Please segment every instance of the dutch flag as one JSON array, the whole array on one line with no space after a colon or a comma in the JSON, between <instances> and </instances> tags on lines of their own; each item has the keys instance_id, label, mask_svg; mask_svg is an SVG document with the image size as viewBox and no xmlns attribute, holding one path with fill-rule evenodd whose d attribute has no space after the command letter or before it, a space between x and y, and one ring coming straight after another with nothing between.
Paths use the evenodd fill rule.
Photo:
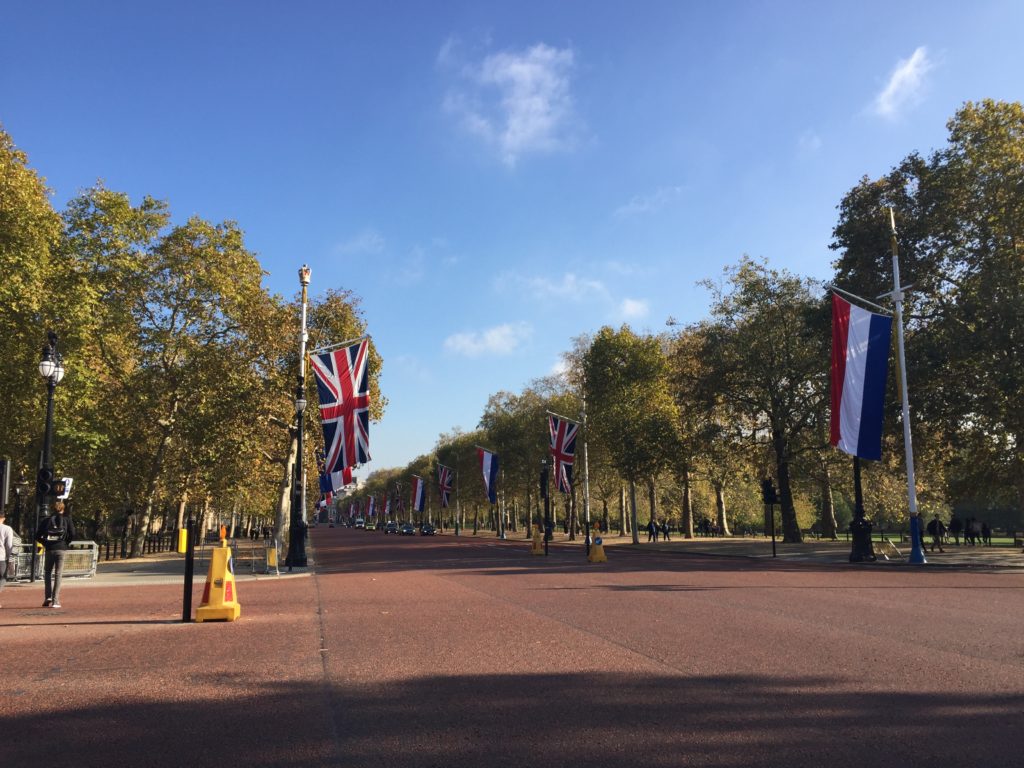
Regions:
<instances>
[{"instance_id":1,"label":"dutch flag","mask_svg":"<svg viewBox=\"0 0 1024 768\"><path fill-rule=\"evenodd\" d=\"M424 506L425 488L424 481L419 476L413 476L412 491L412 506L414 511L419 512L423 512Z\"/></svg>"},{"instance_id":2,"label":"dutch flag","mask_svg":"<svg viewBox=\"0 0 1024 768\"><path fill-rule=\"evenodd\" d=\"M860 308L833 293L832 300L833 336L831 367L831 444L848 454L871 460L880 460L883 412L892 324L892 318Z\"/></svg>"},{"instance_id":3,"label":"dutch flag","mask_svg":"<svg viewBox=\"0 0 1024 768\"><path fill-rule=\"evenodd\" d=\"M488 498L491 504L497 504L497 498L498 455L479 447L477 450L483 477Z\"/></svg>"}]
</instances>

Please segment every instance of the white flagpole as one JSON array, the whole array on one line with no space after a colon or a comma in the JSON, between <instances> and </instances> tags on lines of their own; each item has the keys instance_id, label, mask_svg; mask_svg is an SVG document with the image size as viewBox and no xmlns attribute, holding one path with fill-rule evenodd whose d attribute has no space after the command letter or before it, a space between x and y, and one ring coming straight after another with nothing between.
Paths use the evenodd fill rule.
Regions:
<instances>
[{"instance_id":1,"label":"white flagpole","mask_svg":"<svg viewBox=\"0 0 1024 768\"><path fill-rule=\"evenodd\" d=\"M590 509L589 474L588 469L587 420L585 394L581 400L582 409L581 412L581 429L583 440L583 501L585 524L585 550L589 556L592 540Z\"/></svg>"},{"instance_id":2,"label":"white flagpole","mask_svg":"<svg viewBox=\"0 0 1024 768\"><path fill-rule=\"evenodd\" d=\"M895 315L902 408L902 417L906 460L912 547L908 562L915 564L926 564L921 538L921 528L916 495L916 485L911 430L907 378L906 373L902 306L903 292L900 281L897 234L893 209L890 207L891 246L894 282L894 289L891 294L895 304Z\"/></svg>"}]
</instances>

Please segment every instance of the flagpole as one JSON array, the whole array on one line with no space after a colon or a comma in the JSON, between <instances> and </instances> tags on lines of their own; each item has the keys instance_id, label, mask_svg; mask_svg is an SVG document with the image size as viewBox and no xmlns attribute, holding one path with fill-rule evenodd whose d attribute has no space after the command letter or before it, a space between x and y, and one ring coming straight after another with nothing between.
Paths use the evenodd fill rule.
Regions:
<instances>
[{"instance_id":1,"label":"flagpole","mask_svg":"<svg viewBox=\"0 0 1024 768\"><path fill-rule=\"evenodd\" d=\"M319 354L362 341L369 338L369 334L364 334L364 335L356 338L350 339L334 344L324 346L310 351L310 354Z\"/></svg>"},{"instance_id":2,"label":"flagpole","mask_svg":"<svg viewBox=\"0 0 1024 768\"><path fill-rule=\"evenodd\" d=\"M913 564L926 564L926 560L921 540L920 519L917 504L914 462L911 433L907 378L906 373L902 305L903 293L900 282L897 233L893 209L889 207L894 288L891 294L895 304L895 319L897 331L898 360L902 407L902 415L908 486L908 499L910 514L911 548L909 562Z\"/></svg>"},{"instance_id":3,"label":"flagpole","mask_svg":"<svg viewBox=\"0 0 1024 768\"><path fill-rule=\"evenodd\" d=\"M455 490L456 510L455 533L456 537L460 535L461 514L461 509L459 499L459 488L458 471L456 467L455 472Z\"/></svg>"},{"instance_id":4,"label":"flagpole","mask_svg":"<svg viewBox=\"0 0 1024 768\"><path fill-rule=\"evenodd\" d=\"M583 433L583 501L585 524L585 550L589 557L592 542L591 531L590 504L588 466L587 421L585 394L581 399L581 430Z\"/></svg>"}]
</instances>

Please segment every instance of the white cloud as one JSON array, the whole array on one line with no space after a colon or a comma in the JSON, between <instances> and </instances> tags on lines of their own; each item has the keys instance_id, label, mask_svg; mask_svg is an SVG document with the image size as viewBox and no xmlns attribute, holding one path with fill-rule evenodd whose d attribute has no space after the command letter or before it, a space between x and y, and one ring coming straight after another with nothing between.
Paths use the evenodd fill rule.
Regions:
<instances>
[{"instance_id":1,"label":"white cloud","mask_svg":"<svg viewBox=\"0 0 1024 768\"><path fill-rule=\"evenodd\" d=\"M532 335L532 327L526 322L519 323L507 323L477 332L461 332L447 337L444 342L444 347L447 351L469 357L479 357L485 355L509 355Z\"/></svg>"},{"instance_id":2,"label":"white cloud","mask_svg":"<svg viewBox=\"0 0 1024 768\"><path fill-rule=\"evenodd\" d=\"M626 298L621 303L619 309L620 313L624 319L640 319L649 315L649 305L647 301L638 299Z\"/></svg>"},{"instance_id":3,"label":"white cloud","mask_svg":"<svg viewBox=\"0 0 1024 768\"><path fill-rule=\"evenodd\" d=\"M549 375L564 378L569 370L569 366L564 357L563 357L556 361L550 370Z\"/></svg>"},{"instance_id":4,"label":"white cloud","mask_svg":"<svg viewBox=\"0 0 1024 768\"><path fill-rule=\"evenodd\" d=\"M683 192L683 186L662 187L648 195L634 197L627 203L616 208L612 215L616 218L626 218L646 214L656 213L678 198Z\"/></svg>"},{"instance_id":5,"label":"white cloud","mask_svg":"<svg viewBox=\"0 0 1024 768\"><path fill-rule=\"evenodd\" d=\"M335 253L340 255L363 254L374 254L383 252L385 247L385 240L376 230L368 229L361 232L349 240L337 244L334 249Z\"/></svg>"},{"instance_id":6,"label":"white cloud","mask_svg":"<svg viewBox=\"0 0 1024 768\"><path fill-rule=\"evenodd\" d=\"M512 167L522 155L535 152L549 152L572 147L576 127L569 84L575 56L571 48L560 49L539 43L523 51L506 51L486 56L482 61L460 67L461 84L449 92L445 100L445 108L459 117L466 129L497 148L504 163ZM438 65L451 68L457 58L457 47L450 38L442 47L438 56Z\"/></svg>"},{"instance_id":7,"label":"white cloud","mask_svg":"<svg viewBox=\"0 0 1024 768\"><path fill-rule=\"evenodd\" d=\"M899 60L884 89L876 97L873 103L874 112L884 117L894 118L902 107L915 104L920 100L925 76L935 65L928 57L926 46L919 46L907 60Z\"/></svg>"}]
</instances>

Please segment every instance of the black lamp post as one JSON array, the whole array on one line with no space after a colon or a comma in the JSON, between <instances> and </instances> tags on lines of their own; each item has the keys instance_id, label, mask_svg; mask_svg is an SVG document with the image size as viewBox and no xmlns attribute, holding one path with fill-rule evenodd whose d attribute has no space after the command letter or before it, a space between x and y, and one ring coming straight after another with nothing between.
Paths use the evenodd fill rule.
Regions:
<instances>
[{"instance_id":1,"label":"black lamp post","mask_svg":"<svg viewBox=\"0 0 1024 768\"><path fill-rule=\"evenodd\" d=\"M299 376L295 403L297 418L297 454L294 471L290 527L289 549L286 563L290 571L294 567L307 567L307 562L305 547L305 528L303 518L303 480L304 432L303 425L306 402L304 395L304 376Z\"/></svg>"},{"instance_id":2,"label":"black lamp post","mask_svg":"<svg viewBox=\"0 0 1024 768\"><path fill-rule=\"evenodd\" d=\"M304 435L303 423L304 411L306 406L305 391L305 365L307 336L307 293L312 270L304 264L298 271L301 289L301 325L299 355L299 370L295 400L297 429L297 453L292 497L289 548L286 561L289 571L294 567L307 567L307 560L305 548L306 527L304 522L305 508Z\"/></svg>"},{"instance_id":3,"label":"black lamp post","mask_svg":"<svg viewBox=\"0 0 1024 768\"><path fill-rule=\"evenodd\" d=\"M54 476L52 448L54 397L55 388L63 378L65 371L62 358L57 348L58 340L57 334L51 330L47 332L48 344L43 348L38 370L47 382L47 408L43 447L40 465L37 475L35 526L29 534L33 539L41 520L49 515L49 499L53 494ZM36 548L33 540L30 581L34 581L36 569Z\"/></svg>"},{"instance_id":4,"label":"black lamp post","mask_svg":"<svg viewBox=\"0 0 1024 768\"><path fill-rule=\"evenodd\" d=\"M550 517L550 504L548 482L548 463L546 459L541 459L540 487L540 492L541 496L544 500L544 533L543 537L545 556L548 555L549 542L552 537L552 525Z\"/></svg>"}]
</instances>

